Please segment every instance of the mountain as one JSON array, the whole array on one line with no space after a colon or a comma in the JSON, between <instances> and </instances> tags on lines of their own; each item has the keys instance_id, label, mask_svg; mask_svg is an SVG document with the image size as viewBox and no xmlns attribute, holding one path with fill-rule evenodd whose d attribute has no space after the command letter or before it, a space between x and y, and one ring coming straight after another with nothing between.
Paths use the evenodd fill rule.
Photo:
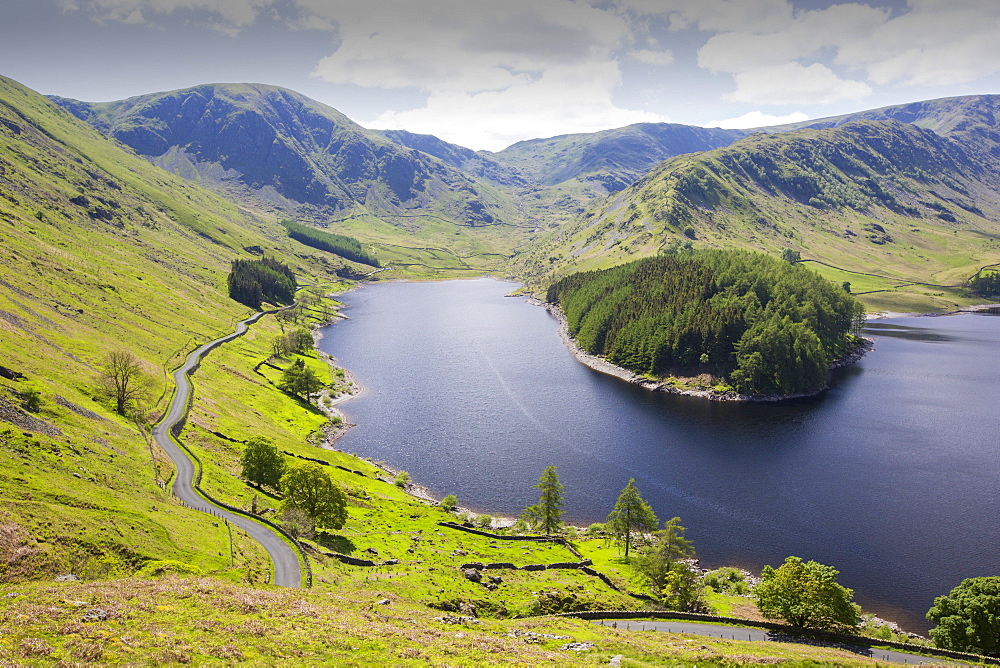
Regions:
<instances>
[{"instance_id":1,"label":"mountain","mask_svg":"<svg viewBox=\"0 0 1000 668\"><path fill-rule=\"evenodd\" d=\"M725 148L675 157L657 166L629 188L617 193L551 235L521 261L526 269L548 265L556 274L622 262L686 243L719 247L755 248L775 253L790 247L805 257L849 271L883 275L864 279L874 290L894 290L898 284L923 282L918 306L953 304L961 295L961 284L982 266L1000 261L1000 209L995 196L1000 187L996 114L999 97L987 96L940 101L870 114L883 119L895 114L919 121L920 125L890 119L829 121L821 129L804 128L778 133L756 133ZM829 277L852 281L851 276L827 267ZM938 127L940 134L921 125Z\"/></svg>"},{"instance_id":2,"label":"mountain","mask_svg":"<svg viewBox=\"0 0 1000 668\"><path fill-rule=\"evenodd\" d=\"M109 103L89 103L59 98L52 99L79 117L163 168L269 210L300 214L310 213L316 218L365 213L389 217L422 214L443 216L460 225L474 227L499 223L501 207L491 193L481 191L475 182L450 165L421 152L406 148L358 125L336 110L290 90L257 84L212 84L176 91L146 95Z\"/></svg>"},{"instance_id":3,"label":"mountain","mask_svg":"<svg viewBox=\"0 0 1000 668\"><path fill-rule=\"evenodd\" d=\"M396 143L356 124L335 109L289 90L257 84L212 84L107 103L89 103L53 97L56 102L109 137L119 140L153 163L264 214L307 222L377 245L383 263L416 274L438 276L443 272L474 273L493 268L525 234L516 224L519 215L507 195L485 181L474 179L439 157Z\"/></svg>"},{"instance_id":4,"label":"mountain","mask_svg":"<svg viewBox=\"0 0 1000 668\"><path fill-rule=\"evenodd\" d=\"M519 142L493 155L494 159L517 170L530 183L550 186L576 181L610 193L619 191L633 182L658 163L676 155L704 151L728 145L747 135L746 131L699 127L662 123L643 123L600 132L574 134Z\"/></svg>"}]
</instances>

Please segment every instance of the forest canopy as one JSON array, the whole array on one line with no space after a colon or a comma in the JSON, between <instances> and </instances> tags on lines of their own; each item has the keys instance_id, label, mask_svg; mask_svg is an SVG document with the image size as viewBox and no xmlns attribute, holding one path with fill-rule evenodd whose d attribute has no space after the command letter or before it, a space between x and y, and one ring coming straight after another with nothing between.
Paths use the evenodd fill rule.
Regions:
<instances>
[{"instance_id":1,"label":"forest canopy","mask_svg":"<svg viewBox=\"0 0 1000 668\"><path fill-rule=\"evenodd\" d=\"M827 380L829 363L847 354L864 319L864 306L843 289L805 267L759 253L745 251L694 250L644 259L609 269L571 274L548 288L547 300L562 307L570 332L583 349L637 373L658 376L668 375L672 369L701 365L724 377L739 393L751 395L790 394L820 389Z\"/></svg>"},{"instance_id":2,"label":"forest canopy","mask_svg":"<svg viewBox=\"0 0 1000 668\"><path fill-rule=\"evenodd\" d=\"M296 285L294 274L288 266L272 258L265 258L261 260L233 260L227 282L230 297L238 302L258 311L264 301L279 304L287 304L293 302Z\"/></svg>"},{"instance_id":3,"label":"forest canopy","mask_svg":"<svg viewBox=\"0 0 1000 668\"><path fill-rule=\"evenodd\" d=\"M360 242L352 237L327 232L286 220L282 220L282 224L285 228L290 238L294 239L305 245L330 252L352 261L376 267L380 266L379 261L372 255L364 250Z\"/></svg>"}]
</instances>

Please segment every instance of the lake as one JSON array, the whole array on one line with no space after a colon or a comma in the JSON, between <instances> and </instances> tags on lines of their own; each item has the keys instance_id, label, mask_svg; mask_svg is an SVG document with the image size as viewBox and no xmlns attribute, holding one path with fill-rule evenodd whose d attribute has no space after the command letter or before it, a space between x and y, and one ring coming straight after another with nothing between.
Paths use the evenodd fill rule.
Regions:
<instances>
[{"instance_id":1,"label":"lake","mask_svg":"<svg viewBox=\"0 0 1000 668\"><path fill-rule=\"evenodd\" d=\"M728 403L650 392L581 365L558 340L556 320L541 308L507 295L516 284L481 279L430 283L386 283L367 286L342 296L349 319L326 328L320 346L351 371L365 392L341 406L354 426L338 441L338 448L402 469L440 496L454 492L462 505L480 512L515 516L538 499L534 486L545 466L555 465L565 489L565 520L584 525L604 520L630 477L662 520L679 515L705 566L738 565L756 571L764 564L778 565L790 554L838 567L841 583L856 590L856 601L911 630L927 630L923 616L937 595L945 594L965 577L1000 575L1000 424L995 397L1000 371L1000 316L984 315L884 319L868 323L867 334L876 340L875 349L858 364L836 372L830 389L817 397L772 404Z\"/></svg>"}]
</instances>

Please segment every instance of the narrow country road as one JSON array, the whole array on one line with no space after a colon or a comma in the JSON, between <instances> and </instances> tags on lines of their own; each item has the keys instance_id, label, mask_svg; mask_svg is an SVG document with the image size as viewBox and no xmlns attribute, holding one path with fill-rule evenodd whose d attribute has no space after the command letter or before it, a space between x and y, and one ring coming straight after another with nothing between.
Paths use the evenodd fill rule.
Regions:
<instances>
[{"instance_id":1,"label":"narrow country road","mask_svg":"<svg viewBox=\"0 0 1000 668\"><path fill-rule=\"evenodd\" d=\"M752 628L669 620L658 621L620 619L596 621L595 624L627 630L642 631L650 630L701 635L729 639L749 641L800 642L812 645L812 641L796 638L762 628ZM859 646L855 647L841 644L839 648L856 653L860 656L887 662L914 665L952 665L961 666L972 664L954 659L937 658L901 652L894 650Z\"/></svg>"},{"instance_id":2,"label":"narrow country road","mask_svg":"<svg viewBox=\"0 0 1000 668\"><path fill-rule=\"evenodd\" d=\"M196 464L171 436L171 429L186 417L192 388L188 377L197 367L204 356L213 349L244 334L250 325L267 312L259 312L247 319L239 322L234 333L204 344L189 354L184 364L173 373L176 389L173 399L164 418L152 430L153 438L175 464L177 472L172 488L174 494L189 507L216 515L241 528L264 547L272 560L274 572L271 582L279 586L298 587L302 581L298 556L292 547L272 529L243 515L226 510L209 502L195 490Z\"/></svg>"}]
</instances>

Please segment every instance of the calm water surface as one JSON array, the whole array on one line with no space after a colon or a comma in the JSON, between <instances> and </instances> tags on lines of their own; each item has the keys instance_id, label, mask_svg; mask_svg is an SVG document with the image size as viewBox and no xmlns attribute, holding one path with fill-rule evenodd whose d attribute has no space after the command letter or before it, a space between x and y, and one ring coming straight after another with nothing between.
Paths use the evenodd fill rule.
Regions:
<instances>
[{"instance_id":1,"label":"calm water surface","mask_svg":"<svg viewBox=\"0 0 1000 668\"><path fill-rule=\"evenodd\" d=\"M881 320L868 325L877 349L856 366L838 372L831 389L819 397L773 405L719 403L646 391L583 366L560 344L555 320L544 310L507 295L516 285L484 279L471 281L376 284L344 295L350 319L327 328L320 347L352 371L366 392L343 406L354 427L338 442L341 449L391 463L439 494L456 493L462 505L484 512L515 516L538 498L533 485L546 465L556 465L566 491L566 519L579 523L603 521L630 476L661 519L680 516L706 565L738 564L754 570L792 554L835 566L861 603L918 631L928 626L922 617L933 601L967 577L1000 574L1000 424L995 403L1000 366L1000 317L983 315Z\"/></svg>"}]
</instances>

